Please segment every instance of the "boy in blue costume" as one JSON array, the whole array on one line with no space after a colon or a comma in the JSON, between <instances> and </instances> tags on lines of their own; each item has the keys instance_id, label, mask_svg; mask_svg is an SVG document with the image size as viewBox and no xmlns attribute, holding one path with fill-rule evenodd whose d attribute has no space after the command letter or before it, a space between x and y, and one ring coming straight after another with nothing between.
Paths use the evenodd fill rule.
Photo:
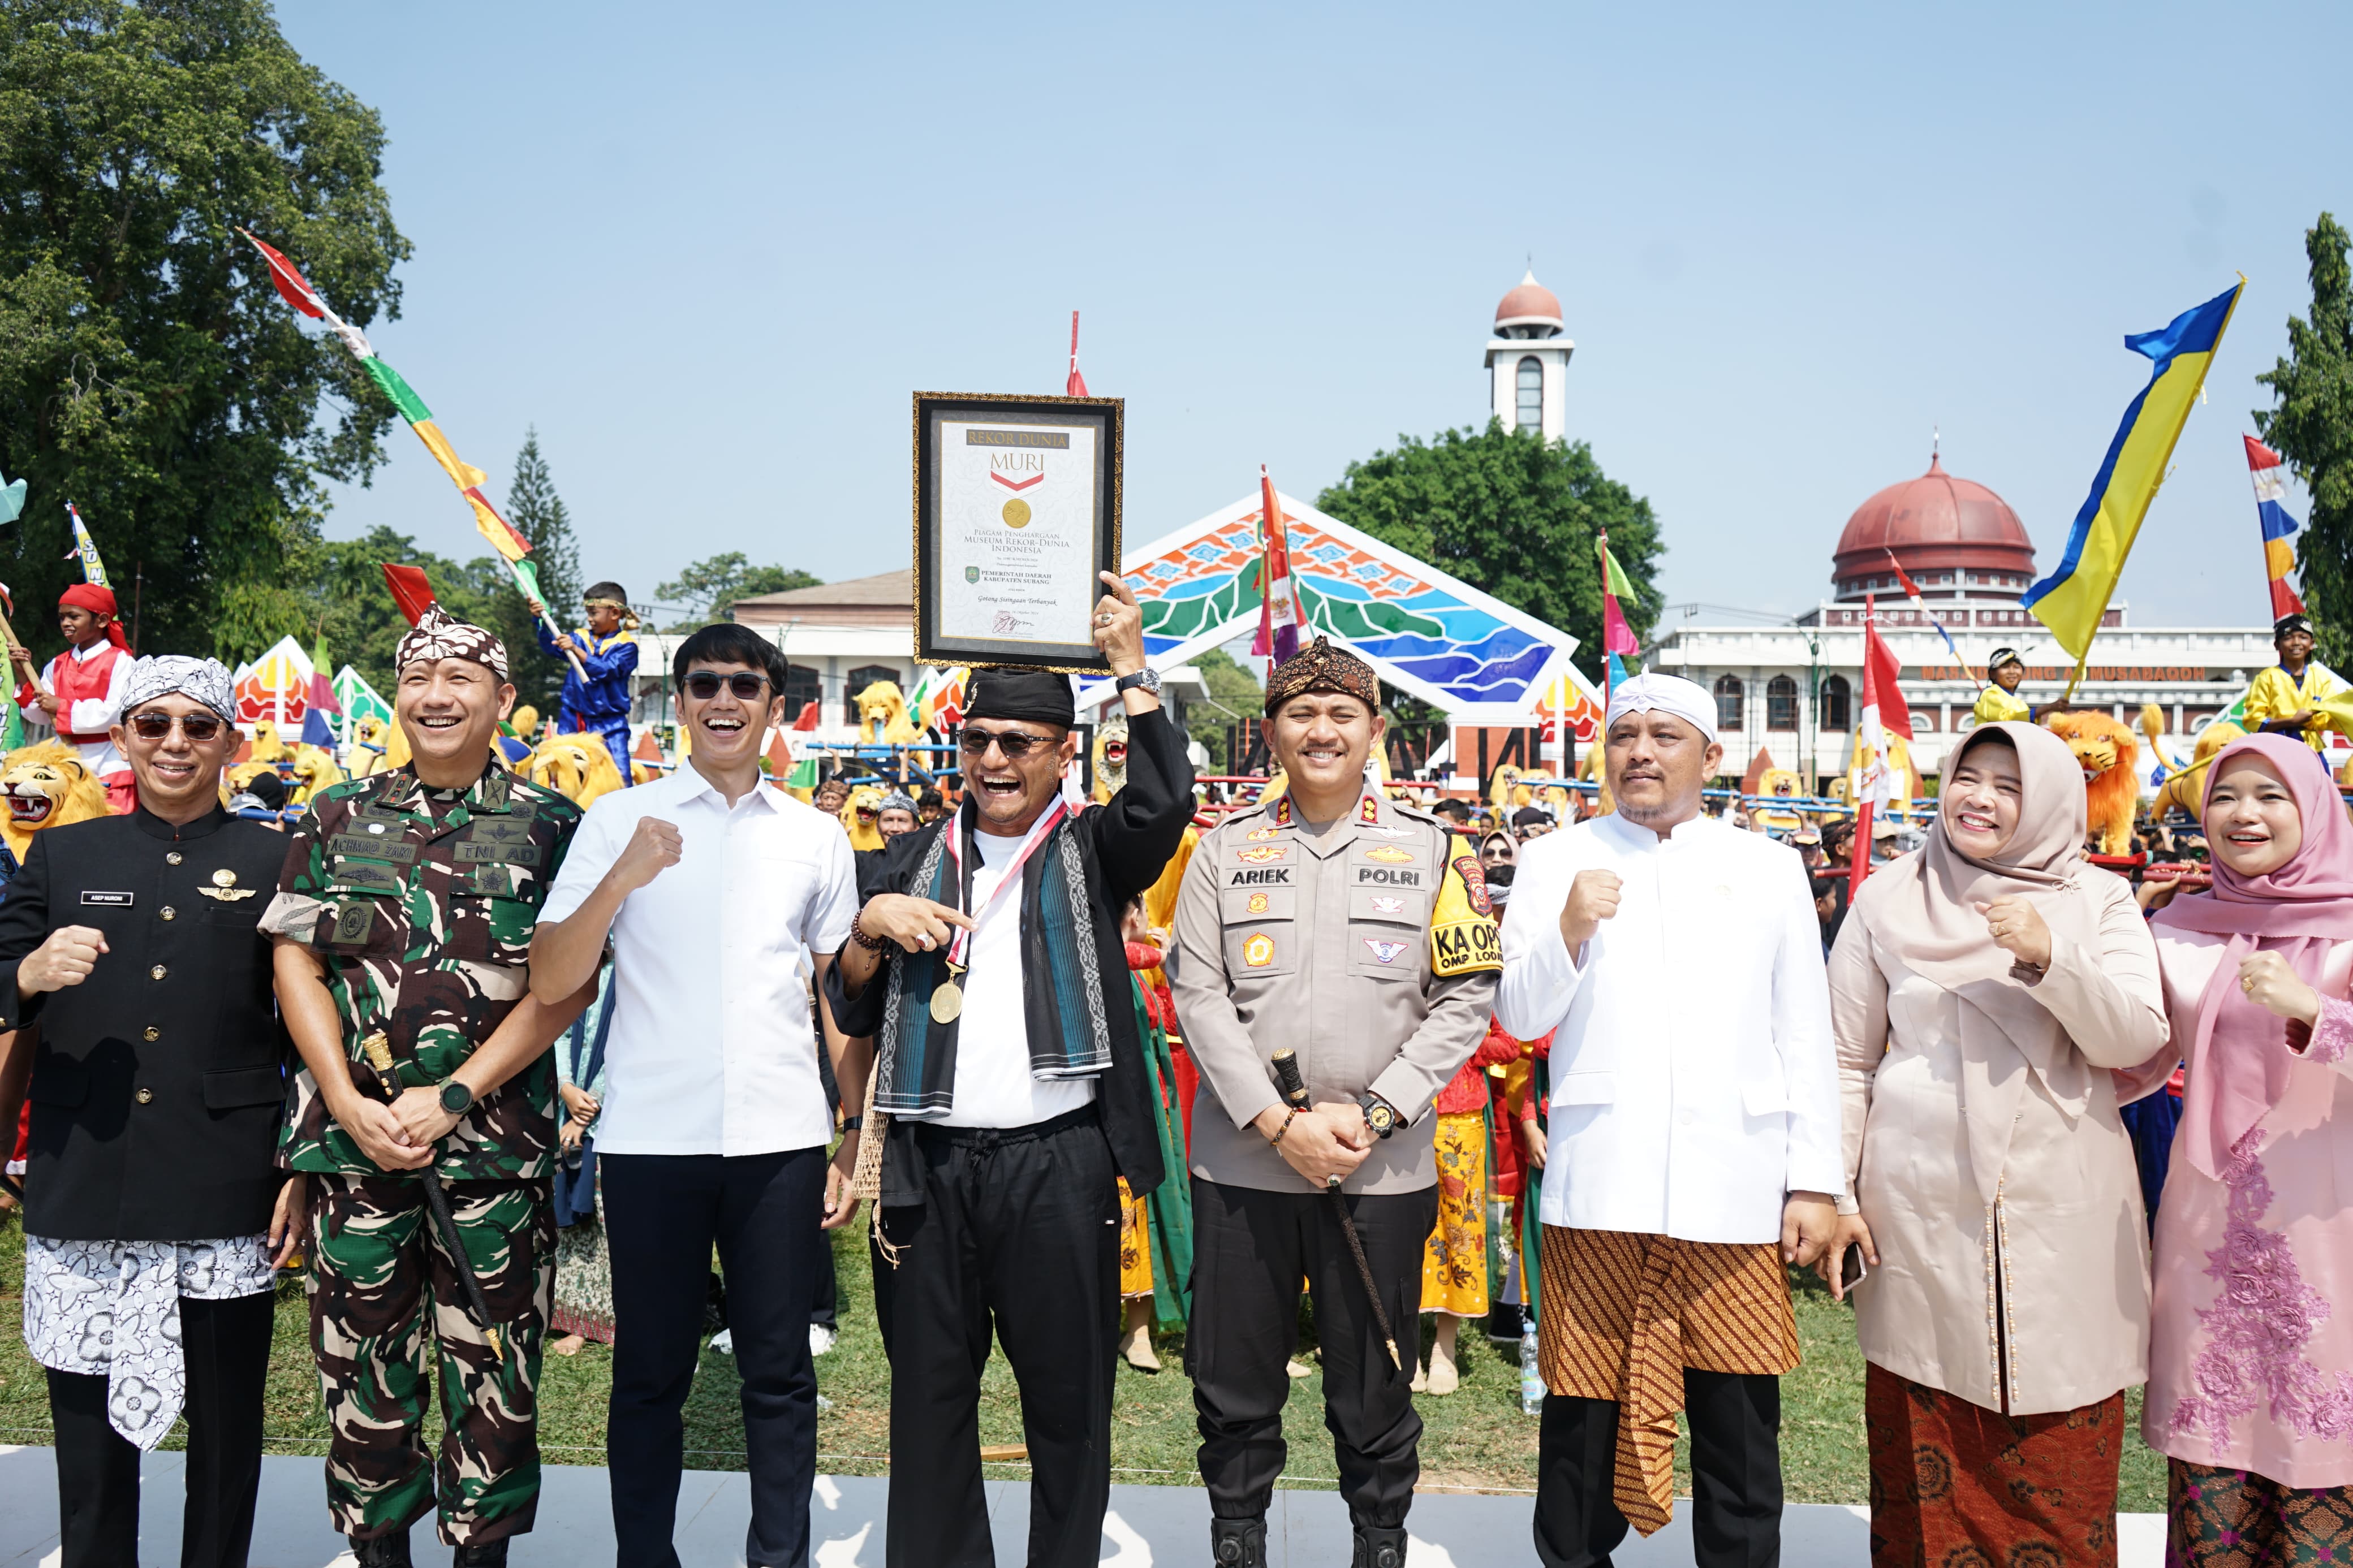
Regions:
<instances>
[{"instance_id":1,"label":"boy in blue costume","mask_svg":"<svg viewBox=\"0 0 2353 1568\"><path fill-rule=\"evenodd\" d=\"M617 583L606 581L592 584L583 595L587 623L583 632L558 637L548 631L543 606L533 606L543 616L536 628L540 646L546 655L576 657L579 668L568 668L557 705L556 726L561 733L594 731L605 741L625 784L630 782L629 730L633 682L640 651L633 634L640 623L628 607L625 590Z\"/></svg>"}]
</instances>

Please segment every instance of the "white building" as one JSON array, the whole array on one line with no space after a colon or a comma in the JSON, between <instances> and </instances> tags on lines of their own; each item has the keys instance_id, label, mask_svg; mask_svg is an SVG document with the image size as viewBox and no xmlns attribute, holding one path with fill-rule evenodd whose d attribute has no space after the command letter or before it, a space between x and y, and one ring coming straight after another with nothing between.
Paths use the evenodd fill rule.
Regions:
<instances>
[{"instance_id":1,"label":"white building","mask_svg":"<svg viewBox=\"0 0 2353 1568\"><path fill-rule=\"evenodd\" d=\"M1565 384L1574 342L1566 336L1561 307L1556 297L1535 280L1530 269L1520 285L1509 291L1499 303L1484 358L1491 380L1491 406L1507 432L1534 426L1547 441L1565 438Z\"/></svg>"},{"instance_id":2,"label":"white building","mask_svg":"<svg viewBox=\"0 0 2353 1568\"><path fill-rule=\"evenodd\" d=\"M1833 596L1786 625L1703 625L1696 616L1662 619L1645 665L1695 679L1716 693L1728 774L1746 775L1758 752L1823 785L1847 770L1861 700L1864 603L1875 594L1882 634L1903 663L1902 689L1913 715L1913 764L1922 774L1936 774L1953 739L1968 729L1988 655L2002 646L2018 649L2029 667L2021 696L2038 707L2063 693L2073 663L2018 599L2037 576L2031 542L2013 510L1989 489L1947 473L1934 454L1928 472L1871 496L1848 520L1833 554ZM2105 708L2128 724L2152 701L2166 712L2168 745L2186 756L2191 733L2237 700L2255 673L2275 661L2268 627L2141 628L2131 626L2124 604L2108 608L2074 705ZM1957 665L1943 641L1902 594L1889 562L1890 552L1920 587L1929 614L1949 631L1967 665Z\"/></svg>"}]
</instances>

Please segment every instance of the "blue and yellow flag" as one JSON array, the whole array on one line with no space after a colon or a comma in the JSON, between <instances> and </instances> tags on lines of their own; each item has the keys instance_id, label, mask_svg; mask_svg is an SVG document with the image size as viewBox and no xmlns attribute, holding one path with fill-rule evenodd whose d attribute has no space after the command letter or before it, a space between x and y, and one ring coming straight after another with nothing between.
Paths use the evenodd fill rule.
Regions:
<instances>
[{"instance_id":1,"label":"blue and yellow flag","mask_svg":"<svg viewBox=\"0 0 2353 1568\"><path fill-rule=\"evenodd\" d=\"M2243 287L2241 283L2178 317L2161 331L2126 336L2125 346L2156 362L2151 380L2129 405L2071 531L2058 568L2022 595L2021 601L2078 661L2078 676L2144 517L2165 476L2171 455Z\"/></svg>"}]
</instances>

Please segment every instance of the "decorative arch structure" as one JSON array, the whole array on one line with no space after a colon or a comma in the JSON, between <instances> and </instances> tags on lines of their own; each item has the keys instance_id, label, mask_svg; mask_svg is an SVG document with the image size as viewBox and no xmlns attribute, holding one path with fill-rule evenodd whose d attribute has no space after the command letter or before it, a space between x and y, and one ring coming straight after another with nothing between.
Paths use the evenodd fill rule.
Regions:
<instances>
[{"instance_id":1,"label":"decorative arch structure","mask_svg":"<svg viewBox=\"0 0 2353 1568\"><path fill-rule=\"evenodd\" d=\"M1548 720L1567 697L1572 727L1580 740L1592 740L1605 704L1600 694L1569 660L1577 639L1279 491L1292 571L1307 620L1303 637L1322 632L1367 659L1384 679L1443 710L1456 725L1525 725ZM1256 629L1262 600L1257 579L1262 504L1255 491L1197 522L1127 552L1124 574L1141 605L1147 651L1158 664L1174 665ZM1099 681L1081 693L1082 704L1107 699L1111 683Z\"/></svg>"}]
</instances>

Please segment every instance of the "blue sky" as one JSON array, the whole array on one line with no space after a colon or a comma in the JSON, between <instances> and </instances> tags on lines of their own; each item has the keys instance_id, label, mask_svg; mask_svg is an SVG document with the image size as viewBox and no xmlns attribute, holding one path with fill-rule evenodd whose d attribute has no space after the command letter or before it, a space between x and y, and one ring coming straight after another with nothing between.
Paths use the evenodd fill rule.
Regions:
<instances>
[{"instance_id":1,"label":"blue sky","mask_svg":"<svg viewBox=\"0 0 2353 1568\"><path fill-rule=\"evenodd\" d=\"M2302 234L2324 207L2353 222L2353 120L2342 109L2353 12L2340 5L972 7L408 4L393 8L301 0L280 12L294 47L385 116L395 217L415 243L402 319L370 332L502 495L525 427L535 424L594 575L618 577L639 600L690 560L729 549L839 579L907 559L911 391L1060 391L1070 310L1083 311L1082 362L1092 391L1128 399L1127 538L1152 539L1243 494L1264 460L1283 489L1310 498L1359 456L1487 414L1482 353L1495 301L1528 264L1562 299L1573 339L1568 428L1662 517L1669 599L1789 612L1823 595L1837 530L1871 491L1924 470L1936 426L1948 468L1992 486L2021 512L2047 570L2146 363L2120 345L2247 274L2251 286L2120 588L2138 625L2247 625L2267 615L2253 507L2238 438L2307 295ZM419 447L397 434L372 488L338 490L332 533L391 523L442 554L479 554L467 510Z\"/></svg>"}]
</instances>

